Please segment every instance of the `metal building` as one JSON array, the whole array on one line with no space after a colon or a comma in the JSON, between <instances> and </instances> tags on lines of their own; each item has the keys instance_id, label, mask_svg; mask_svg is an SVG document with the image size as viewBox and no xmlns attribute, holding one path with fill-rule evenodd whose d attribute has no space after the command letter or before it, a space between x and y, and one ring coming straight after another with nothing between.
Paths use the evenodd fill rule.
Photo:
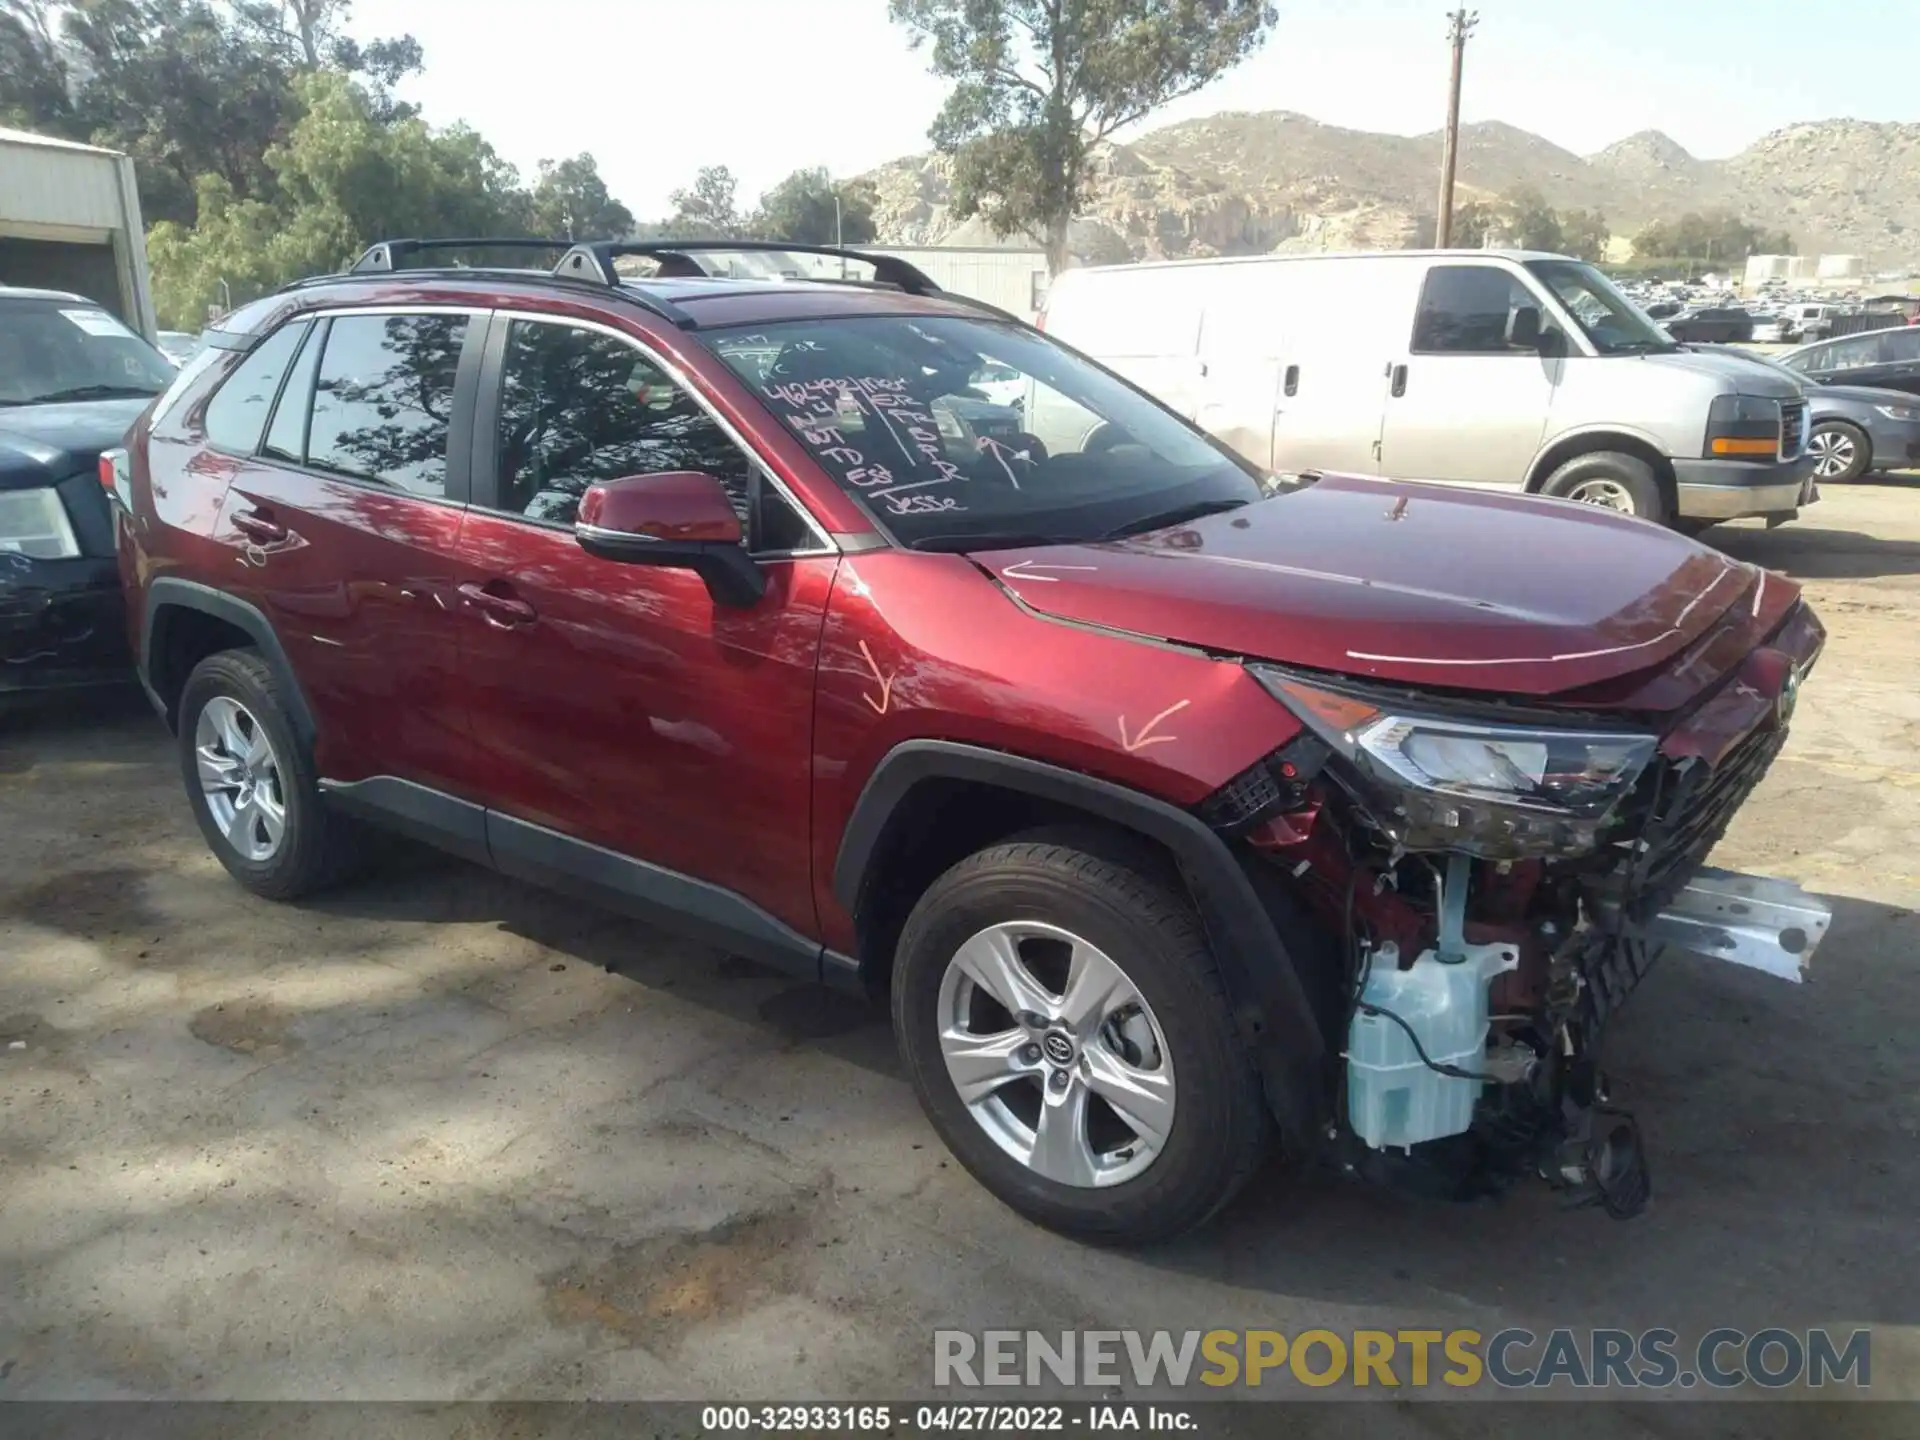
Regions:
<instances>
[{"instance_id":1,"label":"metal building","mask_svg":"<svg viewBox=\"0 0 1920 1440\"><path fill-rule=\"evenodd\" d=\"M157 334L133 161L118 152L15 130L0 129L0 285L70 291L95 300L150 340Z\"/></svg>"}]
</instances>

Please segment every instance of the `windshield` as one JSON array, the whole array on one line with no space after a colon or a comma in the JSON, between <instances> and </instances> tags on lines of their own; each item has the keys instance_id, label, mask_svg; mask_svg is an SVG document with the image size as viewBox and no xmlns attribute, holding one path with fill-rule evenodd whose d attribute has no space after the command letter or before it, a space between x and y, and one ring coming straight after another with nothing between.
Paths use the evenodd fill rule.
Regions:
<instances>
[{"instance_id":1,"label":"windshield","mask_svg":"<svg viewBox=\"0 0 1920 1440\"><path fill-rule=\"evenodd\" d=\"M875 316L785 323L734 331L700 332L702 338L790 428L823 468L893 539L913 547L961 549L1100 539L1263 498L1252 471L1164 408L1037 333L1000 322L952 317Z\"/></svg>"},{"instance_id":2,"label":"windshield","mask_svg":"<svg viewBox=\"0 0 1920 1440\"><path fill-rule=\"evenodd\" d=\"M1674 341L1626 298L1600 271L1585 263L1567 260L1528 261L1528 269L1549 286L1601 355L1673 351L1678 348Z\"/></svg>"},{"instance_id":3,"label":"windshield","mask_svg":"<svg viewBox=\"0 0 1920 1440\"><path fill-rule=\"evenodd\" d=\"M35 301L0 303L0 404L13 405L159 394L172 380L177 371L159 352L105 310L82 301Z\"/></svg>"}]
</instances>

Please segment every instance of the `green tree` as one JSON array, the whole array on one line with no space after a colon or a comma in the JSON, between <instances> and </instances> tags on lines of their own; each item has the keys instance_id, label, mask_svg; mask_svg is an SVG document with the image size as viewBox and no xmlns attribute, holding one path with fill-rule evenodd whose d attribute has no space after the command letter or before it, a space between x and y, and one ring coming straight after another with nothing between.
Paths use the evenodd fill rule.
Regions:
<instances>
[{"instance_id":1,"label":"green tree","mask_svg":"<svg viewBox=\"0 0 1920 1440\"><path fill-rule=\"evenodd\" d=\"M614 240L627 239L635 230L635 218L627 207L611 195L591 154L585 153L560 161L541 160L530 199L528 232L571 239Z\"/></svg>"},{"instance_id":2,"label":"green tree","mask_svg":"<svg viewBox=\"0 0 1920 1440\"><path fill-rule=\"evenodd\" d=\"M1521 187L1504 195L1499 208L1499 223L1507 245L1519 249L1555 252L1562 250L1563 234L1559 217L1536 188Z\"/></svg>"},{"instance_id":3,"label":"green tree","mask_svg":"<svg viewBox=\"0 0 1920 1440\"><path fill-rule=\"evenodd\" d=\"M762 195L750 228L765 238L815 244L861 244L873 241L877 234L873 213L876 197L871 186L863 182L834 182L825 168L797 170Z\"/></svg>"},{"instance_id":4,"label":"green tree","mask_svg":"<svg viewBox=\"0 0 1920 1440\"><path fill-rule=\"evenodd\" d=\"M725 165L700 168L691 187L672 192L669 198L675 209L667 225L675 238L693 239L736 238L744 232L745 224L736 206L737 180Z\"/></svg>"},{"instance_id":5,"label":"green tree","mask_svg":"<svg viewBox=\"0 0 1920 1440\"><path fill-rule=\"evenodd\" d=\"M68 71L52 31L49 14L43 0L0 0L0 126L38 130L75 139Z\"/></svg>"},{"instance_id":6,"label":"green tree","mask_svg":"<svg viewBox=\"0 0 1920 1440\"><path fill-rule=\"evenodd\" d=\"M166 325L196 326L228 296L237 304L301 276L336 269L376 239L394 235L502 235L523 231L530 201L513 171L478 134L463 126L437 131L415 117L383 124L368 93L340 71L323 70L296 78L294 89L302 111L284 141L269 148L263 160L272 180L269 200L240 195L223 176L207 175L196 185L197 226L162 221L148 235L157 307Z\"/></svg>"},{"instance_id":7,"label":"green tree","mask_svg":"<svg viewBox=\"0 0 1920 1440\"><path fill-rule=\"evenodd\" d=\"M1497 228L1498 216L1493 206L1482 201L1470 201L1455 207L1452 223L1451 249L1481 249L1491 243Z\"/></svg>"},{"instance_id":8,"label":"green tree","mask_svg":"<svg viewBox=\"0 0 1920 1440\"><path fill-rule=\"evenodd\" d=\"M952 204L958 216L983 215L999 235L1026 233L1042 238L1055 274L1068 263L1068 227L1086 199L1092 149L1117 131L1203 86L1244 59L1262 40L1277 18L1267 0L889 0L889 14L910 32L914 46L930 45L932 71L955 83L929 134L936 148L953 157Z\"/></svg>"},{"instance_id":9,"label":"green tree","mask_svg":"<svg viewBox=\"0 0 1920 1440\"><path fill-rule=\"evenodd\" d=\"M1769 231L1745 221L1732 212L1722 210L1704 213L1687 212L1675 220L1650 223L1633 238L1635 257L1646 259L1679 259L1707 267L1736 265L1752 254L1792 254L1795 249L1792 238L1783 231Z\"/></svg>"},{"instance_id":10,"label":"green tree","mask_svg":"<svg viewBox=\"0 0 1920 1440\"><path fill-rule=\"evenodd\" d=\"M1598 211L1577 208L1568 211L1559 219L1562 236L1561 247L1564 253L1583 259L1596 262L1603 259L1611 235L1604 215Z\"/></svg>"}]
</instances>

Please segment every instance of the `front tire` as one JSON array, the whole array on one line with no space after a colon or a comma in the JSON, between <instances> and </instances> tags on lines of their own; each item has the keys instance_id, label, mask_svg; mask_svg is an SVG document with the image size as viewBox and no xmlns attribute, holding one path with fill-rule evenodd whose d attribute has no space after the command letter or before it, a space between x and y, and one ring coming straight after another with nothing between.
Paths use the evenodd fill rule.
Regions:
<instances>
[{"instance_id":1,"label":"front tire","mask_svg":"<svg viewBox=\"0 0 1920 1440\"><path fill-rule=\"evenodd\" d=\"M1653 468L1644 460L1625 453L1599 451L1577 456L1557 467L1539 488L1542 495L1592 504L1660 523L1668 521L1668 507Z\"/></svg>"},{"instance_id":2,"label":"front tire","mask_svg":"<svg viewBox=\"0 0 1920 1440\"><path fill-rule=\"evenodd\" d=\"M1807 446L1814 458L1816 478L1824 482L1845 483L1859 479L1871 467L1871 441L1864 431L1844 421L1827 421L1815 426Z\"/></svg>"},{"instance_id":3,"label":"front tire","mask_svg":"<svg viewBox=\"0 0 1920 1440\"><path fill-rule=\"evenodd\" d=\"M256 651L234 649L202 660L186 681L179 705L178 745L183 777L196 819L210 849L237 881L256 895L275 900L294 900L335 882L349 870L354 853L349 820L328 812L319 794L311 758L296 737L273 670Z\"/></svg>"},{"instance_id":4,"label":"front tire","mask_svg":"<svg viewBox=\"0 0 1920 1440\"><path fill-rule=\"evenodd\" d=\"M1270 1127L1261 1088L1235 1024L1197 915L1146 857L1110 849L1093 837L1054 833L1023 837L976 853L947 870L921 897L902 931L893 983L893 1020L907 1071L936 1131L961 1163L1003 1202L1044 1226L1097 1243L1142 1243L1168 1238L1205 1223L1240 1189L1269 1150Z\"/></svg>"}]
</instances>

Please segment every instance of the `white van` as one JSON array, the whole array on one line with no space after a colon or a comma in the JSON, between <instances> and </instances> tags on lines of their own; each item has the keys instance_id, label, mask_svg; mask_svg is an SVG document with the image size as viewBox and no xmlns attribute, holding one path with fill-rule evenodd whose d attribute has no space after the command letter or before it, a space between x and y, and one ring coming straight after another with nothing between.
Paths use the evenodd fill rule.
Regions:
<instances>
[{"instance_id":1,"label":"white van","mask_svg":"<svg viewBox=\"0 0 1920 1440\"><path fill-rule=\"evenodd\" d=\"M1524 252L1412 251L1191 261L1068 270L1054 280L1042 324L1050 335L1106 364L1265 468L1280 472L1330 471L1514 488L1606 505L1687 529L1754 514L1781 521L1815 498L1807 449L1808 405L1790 381L1737 355L1692 350L1671 340L1591 265L1565 257ZM1035 394L1027 399L1026 428L1051 448L1098 448L1100 440L1077 432L1085 417Z\"/></svg>"}]
</instances>

